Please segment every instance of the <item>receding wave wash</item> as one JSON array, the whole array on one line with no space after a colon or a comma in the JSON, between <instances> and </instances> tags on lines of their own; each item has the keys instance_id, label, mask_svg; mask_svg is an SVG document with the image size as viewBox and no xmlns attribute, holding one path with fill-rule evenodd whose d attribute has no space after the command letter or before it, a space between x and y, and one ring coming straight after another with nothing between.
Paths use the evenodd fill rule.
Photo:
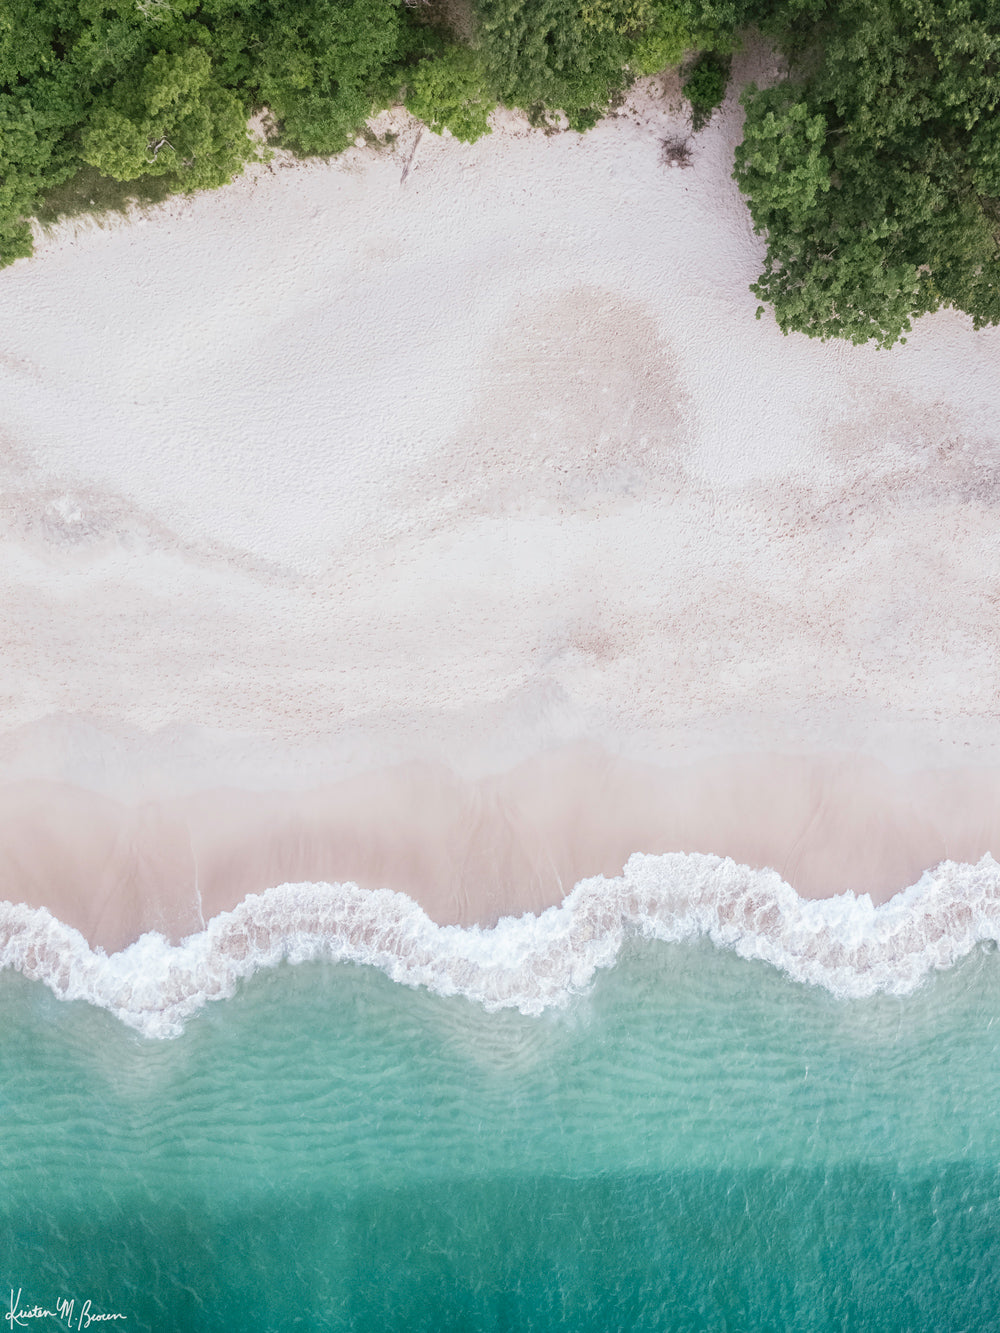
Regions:
<instances>
[{"instance_id":1,"label":"receding wave wash","mask_svg":"<svg viewBox=\"0 0 1000 1333\"><path fill-rule=\"evenodd\" d=\"M512 1007L529 1016L563 1005L592 982L597 970L614 964L629 937L674 942L703 937L746 958L766 961L800 982L822 986L840 998L911 994L934 968L949 967L979 944L1000 941L1000 865L988 854L977 866L944 863L880 907L850 893L826 900L804 901L772 871L757 871L711 855L633 855L619 879L596 877L579 883L558 907L502 921L492 928L435 925L412 899L398 892L325 884L284 885L246 898L234 911L221 913L204 930L175 946L153 932L113 956L91 949L82 936L41 909L0 904L0 964L46 983L59 998L98 1004L148 1037L178 1036L188 1018L210 1000L232 997L239 981L261 968L323 959L375 966L397 982L479 1002L488 1012Z\"/></svg>"}]
</instances>

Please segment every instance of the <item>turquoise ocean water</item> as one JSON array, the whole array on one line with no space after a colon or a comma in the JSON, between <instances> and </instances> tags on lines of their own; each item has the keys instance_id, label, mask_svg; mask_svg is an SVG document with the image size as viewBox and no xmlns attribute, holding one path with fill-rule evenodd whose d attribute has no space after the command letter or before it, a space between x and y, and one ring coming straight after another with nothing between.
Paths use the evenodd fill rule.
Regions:
<instances>
[{"instance_id":1,"label":"turquoise ocean water","mask_svg":"<svg viewBox=\"0 0 1000 1333\"><path fill-rule=\"evenodd\" d=\"M91 1326L148 1330L696 1330L984 1330L1000 1327L1000 955L985 943L905 996L844 999L709 943L629 939L612 965L564 1007L531 1016L399 984L374 968L347 962L284 963L240 980L233 997L202 1008L173 1040L149 1039L84 1001L61 1002L42 984L10 971L0 975L0 1163L4 1308L53 1310L25 1321L33 1328L78 1327L82 1310L127 1316Z\"/></svg>"}]
</instances>

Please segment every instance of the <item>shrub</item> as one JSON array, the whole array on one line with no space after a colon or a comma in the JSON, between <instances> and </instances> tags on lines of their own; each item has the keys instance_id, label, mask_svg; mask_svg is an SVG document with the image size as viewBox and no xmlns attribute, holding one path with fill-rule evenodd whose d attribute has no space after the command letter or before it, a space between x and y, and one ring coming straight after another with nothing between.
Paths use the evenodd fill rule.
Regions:
<instances>
[{"instance_id":1,"label":"shrub","mask_svg":"<svg viewBox=\"0 0 1000 1333\"><path fill-rule=\"evenodd\" d=\"M691 67L684 82L684 91L690 102L692 109L693 128L697 131L707 124L713 112L723 101L729 77L730 58L715 51L707 51L700 54Z\"/></svg>"}]
</instances>

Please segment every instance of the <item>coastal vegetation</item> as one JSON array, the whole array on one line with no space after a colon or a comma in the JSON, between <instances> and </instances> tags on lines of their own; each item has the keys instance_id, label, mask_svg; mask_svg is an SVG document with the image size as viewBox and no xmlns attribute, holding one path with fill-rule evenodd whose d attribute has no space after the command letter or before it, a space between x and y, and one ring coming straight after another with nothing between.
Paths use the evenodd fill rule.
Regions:
<instances>
[{"instance_id":1,"label":"coastal vegetation","mask_svg":"<svg viewBox=\"0 0 1000 1333\"><path fill-rule=\"evenodd\" d=\"M976 328L1000 322L1000 14L994 0L790 0L770 22L789 55L791 75L772 89L747 88L744 140L736 152L736 178L748 200L755 227L767 237L766 269L752 290L772 306L781 329L889 346L909 330L915 317L948 306L969 313Z\"/></svg>"},{"instance_id":2,"label":"coastal vegetation","mask_svg":"<svg viewBox=\"0 0 1000 1333\"><path fill-rule=\"evenodd\" d=\"M729 79L730 59L716 51L704 51L694 60L687 73L684 83L684 91L691 105L692 113L692 128L696 132L705 126L714 111L723 101Z\"/></svg>"},{"instance_id":3,"label":"coastal vegetation","mask_svg":"<svg viewBox=\"0 0 1000 1333\"><path fill-rule=\"evenodd\" d=\"M734 170L756 228L766 239L765 268L752 290L773 309L781 330L891 346L920 315L947 305L970 314L976 328L1000 322L1000 23L995 0L475 0L462 22L438 0L46 0L0 0L0 265L32 253L31 217L51 218L67 208L214 187L232 179L259 150L246 125L254 110L268 108L278 142L300 154L335 154L347 146L374 111L401 99L431 130L471 142L489 131L488 116L498 103L524 108L536 123L586 131L615 105L637 77L681 64L695 130L706 123L726 92L730 57L747 28L758 27L785 55L788 73L774 86L743 90L746 123Z\"/></svg>"}]
</instances>

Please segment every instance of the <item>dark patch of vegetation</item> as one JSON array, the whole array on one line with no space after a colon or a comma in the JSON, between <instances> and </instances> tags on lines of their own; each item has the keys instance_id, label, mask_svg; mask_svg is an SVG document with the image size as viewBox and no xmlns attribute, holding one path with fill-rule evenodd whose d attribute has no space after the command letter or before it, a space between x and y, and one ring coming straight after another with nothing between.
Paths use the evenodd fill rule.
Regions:
<instances>
[{"instance_id":1,"label":"dark patch of vegetation","mask_svg":"<svg viewBox=\"0 0 1000 1333\"><path fill-rule=\"evenodd\" d=\"M684 82L684 91L692 107L692 127L696 133L709 122L712 114L723 101L729 79L731 60L730 55L706 50L700 54L688 68Z\"/></svg>"},{"instance_id":2,"label":"dark patch of vegetation","mask_svg":"<svg viewBox=\"0 0 1000 1333\"><path fill-rule=\"evenodd\" d=\"M95 168L86 166L68 180L41 195L34 215L43 226L49 226L62 219L89 213L126 213L135 206L148 206L163 202L178 189L178 182L168 176L152 177L141 177L133 181L123 182L103 175Z\"/></svg>"}]
</instances>

